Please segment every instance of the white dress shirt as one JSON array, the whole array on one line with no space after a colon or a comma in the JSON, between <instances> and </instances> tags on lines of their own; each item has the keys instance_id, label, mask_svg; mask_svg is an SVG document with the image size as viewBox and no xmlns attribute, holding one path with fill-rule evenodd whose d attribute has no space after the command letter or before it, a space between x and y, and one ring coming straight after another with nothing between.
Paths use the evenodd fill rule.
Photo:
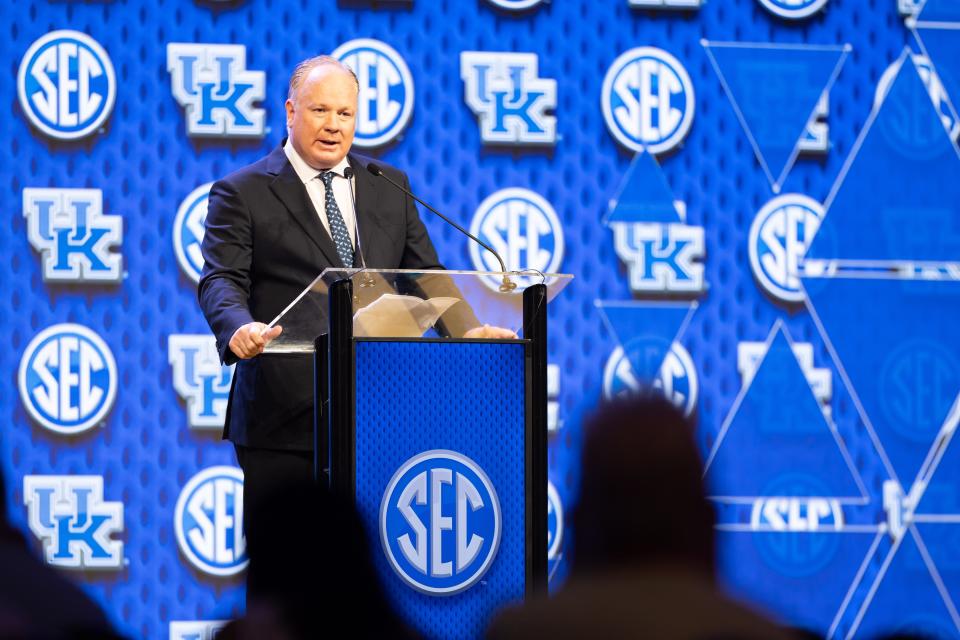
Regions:
<instances>
[{"instance_id":1,"label":"white dress shirt","mask_svg":"<svg viewBox=\"0 0 960 640\"><path fill-rule=\"evenodd\" d=\"M332 236L328 219L326 213L325 187L319 176L321 172L309 166L293 147L289 137L283 149L294 170L305 186L311 201L328 235ZM336 165L330 169L335 175L332 185L335 199L348 231L352 246L356 248L356 218L350 191L353 181L344 178L344 169L350 166L345 157Z\"/></svg>"}]
</instances>

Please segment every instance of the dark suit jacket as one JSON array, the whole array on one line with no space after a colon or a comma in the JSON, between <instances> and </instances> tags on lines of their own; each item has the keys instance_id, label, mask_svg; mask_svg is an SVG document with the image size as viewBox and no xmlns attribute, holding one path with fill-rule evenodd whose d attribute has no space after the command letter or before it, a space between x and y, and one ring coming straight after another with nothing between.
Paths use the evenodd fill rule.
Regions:
<instances>
[{"instance_id":1,"label":"dark suit jacket","mask_svg":"<svg viewBox=\"0 0 960 640\"><path fill-rule=\"evenodd\" d=\"M259 161L215 182L211 189L202 252L205 262L198 288L199 303L215 336L222 363L229 364L237 361L228 344L237 328L252 321L269 322L326 267L341 266L333 241L321 223L304 186L280 146ZM238 362L228 402L224 437L240 445L258 448L312 450L313 359L302 355L269 354ZM368 268L443 269L413 201L390 184L366 172L367 158L351 153L348 158L356 177L356 208L362 251ZM409 183L403 172L379 162L385 174L407 187ZM359 266L359 252L355 253L355 266Z\"/></svg>"}]
</instances>

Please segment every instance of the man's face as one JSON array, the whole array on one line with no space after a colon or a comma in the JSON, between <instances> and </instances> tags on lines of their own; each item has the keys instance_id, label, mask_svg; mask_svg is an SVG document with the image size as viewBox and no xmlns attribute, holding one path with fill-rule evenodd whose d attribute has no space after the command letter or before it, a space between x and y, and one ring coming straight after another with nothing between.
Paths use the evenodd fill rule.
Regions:
<instances>
[{"instance_id":1,"label":"man's face","mask_svg":"<svg viewBox=\"0 0 960 640\"><path fill-rule=\"evenodd\" d=\"M344 158L351 147L355 131L355 116L357 108L358 91L356 83L349 73L333 65L322 65L312 69L303 80L293 100L288 99L285 103L289 136L293 147L308 164L315 169L320 170L332 168Z\"/></svg>"}]
</instances>

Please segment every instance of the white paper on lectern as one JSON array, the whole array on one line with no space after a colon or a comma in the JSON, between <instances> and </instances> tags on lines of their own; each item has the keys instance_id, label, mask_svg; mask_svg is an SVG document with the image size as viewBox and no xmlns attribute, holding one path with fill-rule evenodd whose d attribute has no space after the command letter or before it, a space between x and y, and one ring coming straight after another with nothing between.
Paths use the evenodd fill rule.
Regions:
<instances>
[{"instance_id":1,"label":"white paper on lectern","mask_svg":"<svg viewBox=\"0 0 960 640\"><path fill-rule=\"evenodd\" d=\"M425 332L432 327L443 313L460 300L452 297L437 297L426 300L413 296L393 294L384 294L372 303L355 313L353 332L355 337L422 337Z\"/></svg>"}]
</instances>

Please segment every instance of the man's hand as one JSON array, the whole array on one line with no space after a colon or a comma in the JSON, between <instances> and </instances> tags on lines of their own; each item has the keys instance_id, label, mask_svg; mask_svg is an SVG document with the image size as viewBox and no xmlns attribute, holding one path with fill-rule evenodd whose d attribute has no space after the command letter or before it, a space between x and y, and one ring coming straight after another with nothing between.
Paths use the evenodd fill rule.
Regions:
<instances>
[{"instance_id":1,"label":"man's hand","mask_svg":"<svg viewBox=\"0 0 960 640\"><path fill-rule=\"evenodd\" d=\"M518 339L517 333L508 329L488 325L484 325L473 328L467 331L463 337L469 339Z\"/></svg>"},{"instance_id":2,"label":"man's hand","mask_svg":"<svg viewBox=\"0 0 960 640\"><path fill-rule=\"evenodd\" d=\"M243 325L236 330L229 343L229 348L239 359L248 359L260 354L268 344L282 332L282 327L276 326L268 330L265 324L258 322L254 322Z\"/></svg>"}]
</instances>

